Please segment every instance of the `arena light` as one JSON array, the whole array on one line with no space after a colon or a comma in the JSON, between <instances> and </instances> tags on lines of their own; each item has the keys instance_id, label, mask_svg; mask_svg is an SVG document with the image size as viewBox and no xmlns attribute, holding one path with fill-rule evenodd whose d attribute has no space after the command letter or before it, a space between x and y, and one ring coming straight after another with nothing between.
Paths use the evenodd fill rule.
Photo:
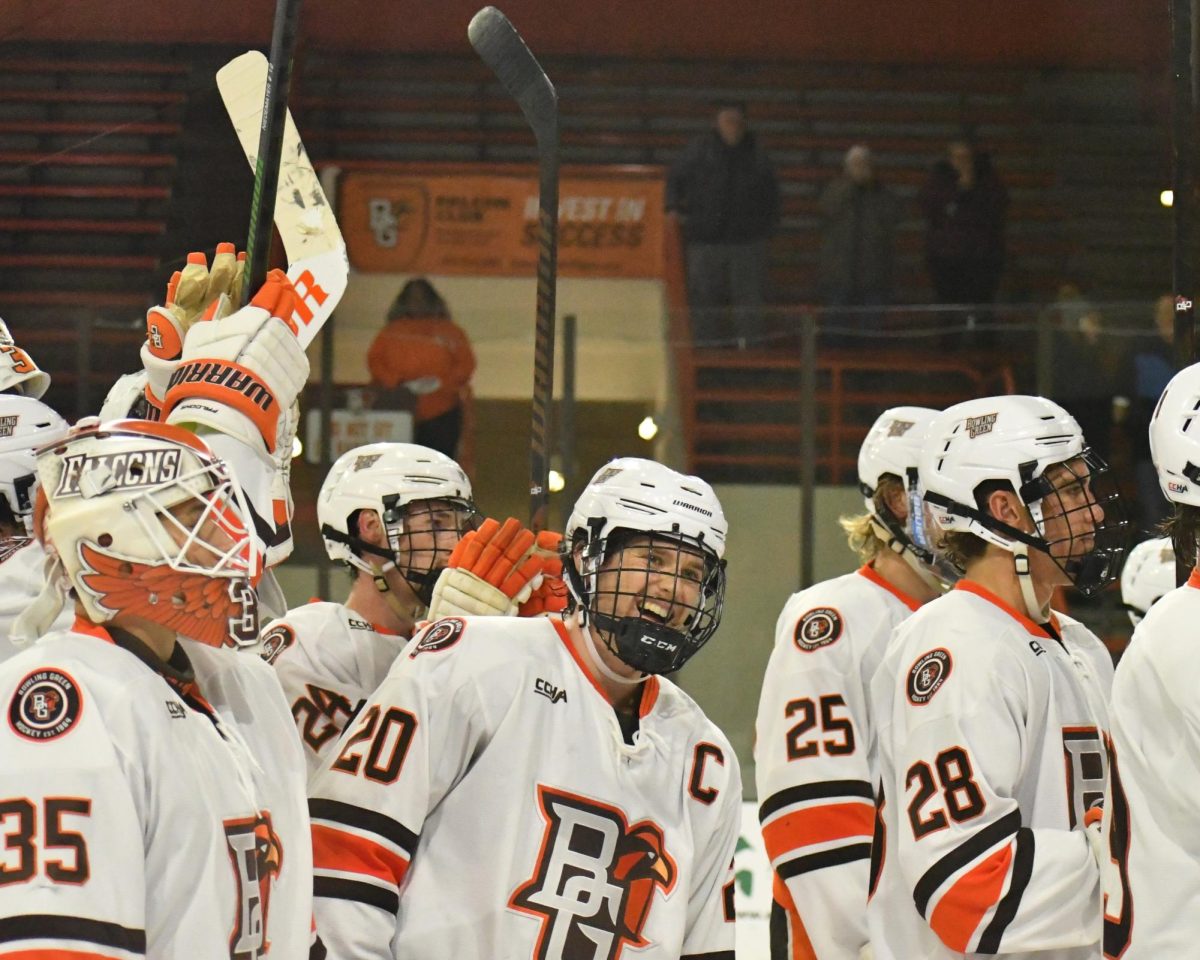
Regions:
<instances>
[{"instance_id":1,"label":"arena light","mask_svg":"<svg viewBox=\"0 0 1200 960\"><path fill-rule=\"evenodd\" d=\"M1168 189L1169 190L1163 190L1160 194L1160 201L1161 205L1168 208L1173 206L1173 191Z\"/></svg>"},{"instance_id":2,"label":"arena light","mask_svg":"<svg viewBox=\"0 0 1200 960\"><path fill-rule=\"evenodd\" d=\"M292 459L295 459L301 456L303 452L303 445L298 436L294 436L292 443Z\"/></svg>"},{"instance_id":3,"label":"arena light","mask_svg":"<svg viewBox=\"0 0 1200 960\"><path fill-rule=\"evenodd\" d=\"M550 469L548 476L548 488L551 493L556 493L562 491L565 486L565 480L562 474L558 470Z\"/></svg>"},{"instance_id":4,"label":"arena light","mask_svg":"<svg viewBox=\"0 0 1200 960\"><path fill-rule=\"evenodd\" d=\"M639 424L637 430L639 437L646 441L650 441L657 435L659 428L653 416L647 415Z\"/></svg>"}]
</instances>

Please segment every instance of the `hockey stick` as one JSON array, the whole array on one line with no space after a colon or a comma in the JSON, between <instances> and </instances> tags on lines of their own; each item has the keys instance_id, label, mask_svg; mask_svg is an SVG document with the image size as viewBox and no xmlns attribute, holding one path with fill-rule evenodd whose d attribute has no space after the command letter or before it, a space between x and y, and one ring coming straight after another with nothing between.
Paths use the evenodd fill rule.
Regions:
<instances>
[{"instance_id":1,"label":"hockey stick","mask_svg":"<svg viewBox=\"0 0 1200 960\"><path fill-rule=\"evenodd\" d=\"M282 239L289 266L287 274L303 298L293 318L300 343L307 348L345 293L348 277L346 249L338 224L289 112L285 111L282 127L282 151L280 163L276 165L277 187L273 198L274 220ZM231 60L217 72L217 86L250 166L255 169L268 68L266 57L252 50Z\"/></svg>"},{"instance_id":2,"label":"hockey stick","mask_svg":"<svg viewBox=\"0 0 1200 960\"><path fill-rule=\"evenodd\" d=\"M259 142L256 152L255 176L246 249L246 280L243 286L243 306L265 281L270 253L274 212L294 49L298 30L300 0L277 0L273 28L269 66L260 114Z\"/></svg>"},{"instance_id":3,"label":"hockey stick","mask_svg":"<svg viewBox=\"0 0 1200 960\"><path fill-rule=\"evenodd\" d=\"M532 410L530 498L532 528L544 529L548 504L548 456L551 434L550 413L553 391L559 164L557 96L553 85L514 27L500 10L490 6L480 10L469 23L468 38L481 59L491 68L507 92L518 104L537 142L539 181L539 218L537 283Z\"/></svg>"}]
</instances>

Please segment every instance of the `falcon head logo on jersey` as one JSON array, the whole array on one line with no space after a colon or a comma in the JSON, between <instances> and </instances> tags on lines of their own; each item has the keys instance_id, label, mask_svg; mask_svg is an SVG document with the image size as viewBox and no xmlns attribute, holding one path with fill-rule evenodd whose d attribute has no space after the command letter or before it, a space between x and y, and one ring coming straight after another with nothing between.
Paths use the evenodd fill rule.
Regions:
<instances>
[{"instance_id":1,"label":"falcon head logo on jersey","mask_svg":"<svg viewBox=\"0 0 1200 960\"><path fill-rule=\"evenodd\" d=\"M948 651L940 647L919 657L910 669L907 684L907 694L911 704L918 706L926 704L949 677L952 669L952 659Z\"/></svg>"},{"instance_id":2,"label":"falcon head logo on jersey","mask_svg":"<svg viewBox=\"0 0 1200 960\"><path fill-rule=\"evenodd\" d=\"M237 900L234 925L230 937L230 960L258 960L268 954L270 947L268 936L269 907L272 884L278 879L283 859L282 845L273 828L269 812L256 817L225 820L224 825L230 858L235 878Z\"/></svg>"},{"instance_id":3,"label":"falcon head logo on jersey","mask_svg":"<svg viewBox=\"0 0 1200 960\"><path fill-rule=\"evenodd\" d=\"M667 849L662 828L646 820L629 826L621 810L589 799L539 786L540 813L546 826L533 876L513 893L509 906L542 921L534 960L616 960L627 946L637 949L651 943L642 934L658 896L672 893L679 871Z\"/></svg>"},{"instance_id":4,"label":"falcon head logo on jersey","mask_svg":"<svg viewBox=\"0 0 1200 960\"><path fill-rule=\"evenodd\" d=\"M903 436L915 426L915 422L906 420L896 419L892 419L888 426L887 436L890 438Z\"/></svg>"},{"instance_id":5,"label":"falcon head logo on jersey","mask_svg":"<svg viewBox=\"0 0 1200 960\"><path fill-rule=\"evenodd\" d=\"M997 420L998 413L991 413L989 414L966 418L966 427L969 437L973 439L992 431Z\"/></svg>"}]
</instances>

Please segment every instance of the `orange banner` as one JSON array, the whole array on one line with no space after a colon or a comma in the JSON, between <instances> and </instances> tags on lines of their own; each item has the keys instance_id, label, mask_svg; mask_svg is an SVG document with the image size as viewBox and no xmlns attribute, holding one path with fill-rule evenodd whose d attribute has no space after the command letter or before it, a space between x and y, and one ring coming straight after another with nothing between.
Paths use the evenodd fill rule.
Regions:
<instances>
[{"instance_id":1,"label":"orange banner","mask_svg":"<svg viewBox=\"0 0 1200 960\"><path fill-rule=\"evenodd\" d=\"M358 271L483 276L534 276L537 257L537 177L491 172L482 164L468 172L439 174L347 172L341 182L338 218L346 240L351 265ZM599 177L565 177L560 184L558 250L560 275L572 277L607 278L659 278L663 269L663 185L660 178Z\"/></svg>"}]
</instances>

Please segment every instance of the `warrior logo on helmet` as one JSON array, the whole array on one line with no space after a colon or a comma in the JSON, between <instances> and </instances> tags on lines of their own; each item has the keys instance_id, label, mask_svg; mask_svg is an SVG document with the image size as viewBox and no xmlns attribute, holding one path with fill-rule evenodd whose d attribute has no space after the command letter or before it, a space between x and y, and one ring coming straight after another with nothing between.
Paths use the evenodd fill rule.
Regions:
<instances>
[{"instance_id":1,"label":"warrior logo on helmet","mask_svg":"<svg viewBox=\"0 0 1200 960\"><path fill-rule=\"evenodd\" d=\"M269 907L272 884L278 879L283 859L282 845L272 826L270 814L265 812L257 816L225 820L224 825L230 858L234 874L237 900L234 923L230 938L230 960L258 960L268 954L270 947L268 936Z\"/></svg>"},{"instance_id":2,"label":"warrior logo on helmet","mask_svg":"<svg viewBox=\"0 0 1200 960\"><path fill-rule=\"evenodd\" d=\"M539 786L540 813L547 825L533 876L513 893L509 906L542 920L534 960L561 960L568 957L583 960L618 960L626 946L638 949L651 943L642 934L658 893L670 895L677 877L677 865L666 849L663 831L657 824L645 820L629 826L621 811L597 801Z\"/></svg>"}]
</instances>

